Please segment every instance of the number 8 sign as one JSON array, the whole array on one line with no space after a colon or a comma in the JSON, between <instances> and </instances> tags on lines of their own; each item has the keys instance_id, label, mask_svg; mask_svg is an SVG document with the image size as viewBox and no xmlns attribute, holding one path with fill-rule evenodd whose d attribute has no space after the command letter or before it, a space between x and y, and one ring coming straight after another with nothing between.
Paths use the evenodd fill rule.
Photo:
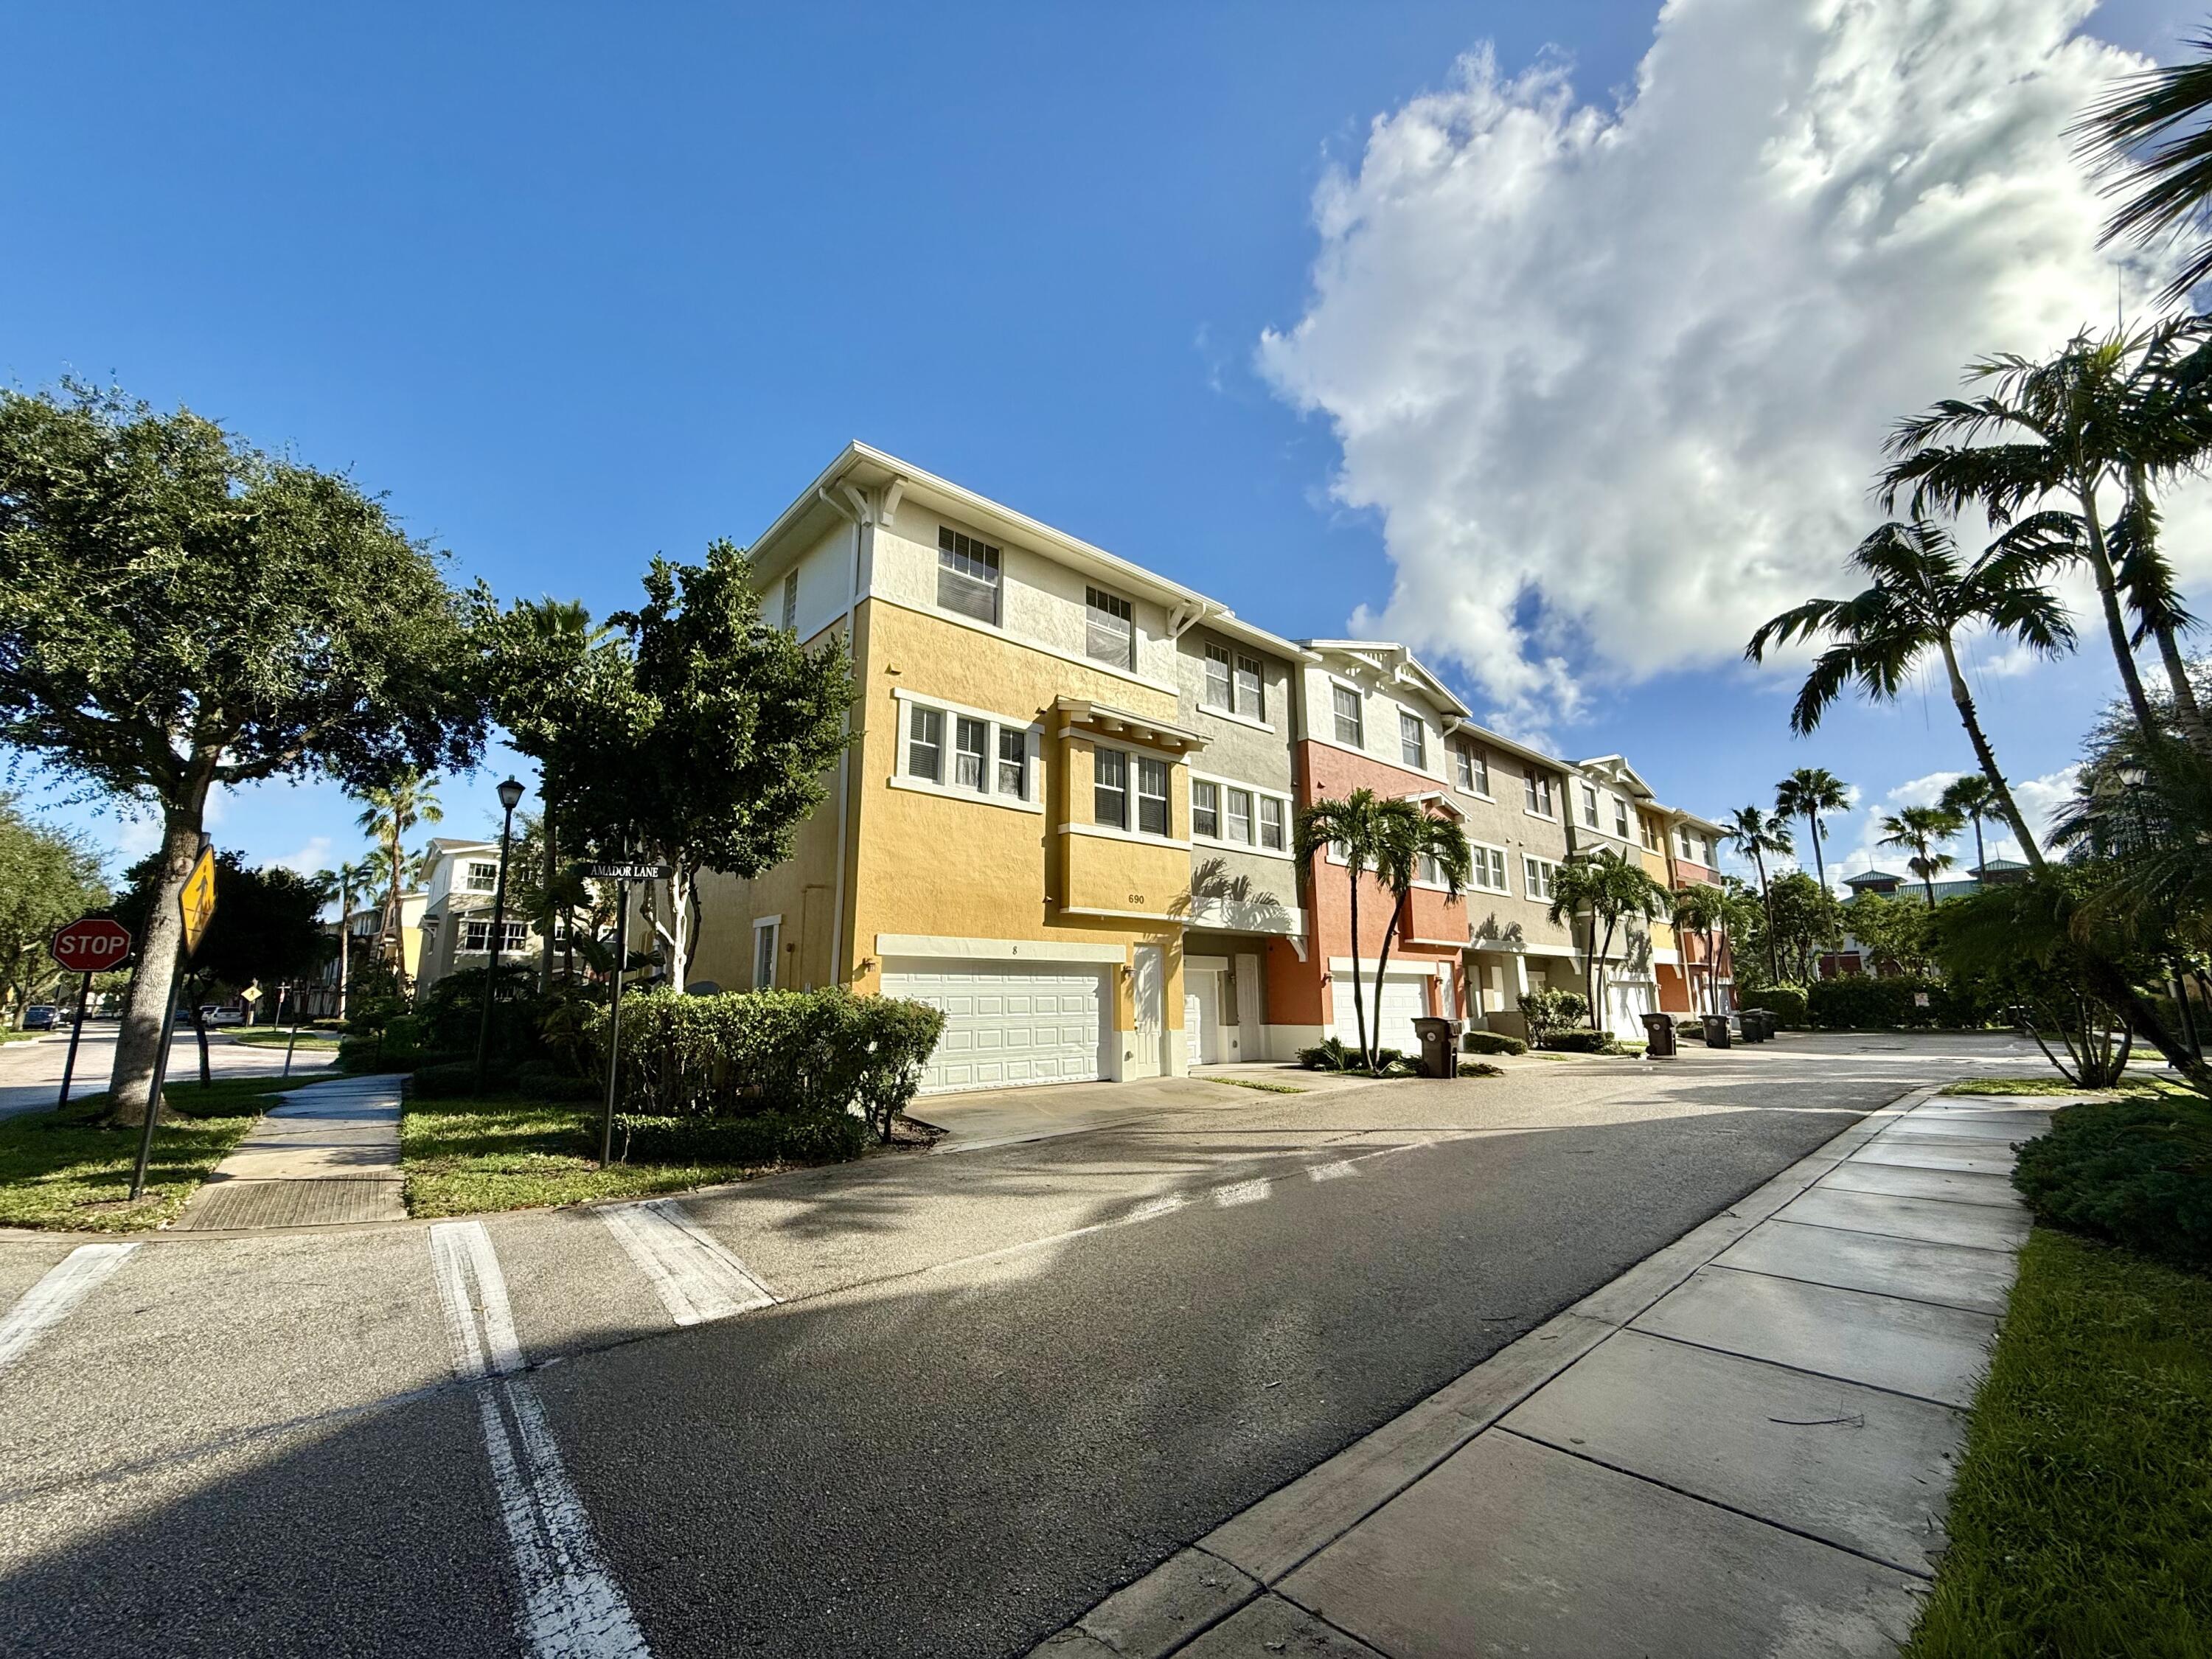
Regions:
<instances>
[{"instance_id":1,"label":"number 8 sign","mask_svg":"<svg viewBox=\"0 0 2212 1659\"><path fill-rule=\"evenodd\" d=\"M58 931L51 942L51 951L58 964L72 973L92 973L115 968L130 957L133 940L128 930L110 919L87 917L73 922Z\"/></svg>"}]
</instances>

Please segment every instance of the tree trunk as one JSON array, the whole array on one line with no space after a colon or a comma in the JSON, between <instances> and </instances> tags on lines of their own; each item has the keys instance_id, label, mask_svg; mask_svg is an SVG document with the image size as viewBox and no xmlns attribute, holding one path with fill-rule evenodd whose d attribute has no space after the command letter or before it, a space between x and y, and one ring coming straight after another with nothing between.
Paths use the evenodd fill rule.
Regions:
<instances>
[{"instance_id":1,"label":"tree trunk","mask_svg":"<svg viewBox=\"0 0 2212 1659\"><path fill-rule=\"evenodd\" d=\"M212 1081L208 1036L199 1002L202 988L196 978L187 977L187 1005L197 1043L200 1085L204 1088L210 1086Z\"/></svg>"},{"instance_id":2,"label":"tree trunk","mask_svg":"<svg viewBox=\"0 0 2212 1659\"><path fill-rule=\"evenodd\" d=\"M1594 986L1597 994L1591 1009L1592 1029L1601 1033L1608 1030L1603 1016L1602 995L1608 983L1605 964L1617 924L1617 918L1608 917L1601 949L1594 957ZM1594 908L1592 921L1592 932L1595 943L1596 913Z\"/></svg>"},{"instance_id":3,"label":"tree trunk","mask_svg":"<svg viewBox=\"0 0 2212 1659\"><path fill-rule=\"evenodd\" d=\"M1378 956L1377 969L1377 1021L1374 1043L1374 1052L1370 1062L1372 1070L1378 1062L1381 1046L1380 1017L1383 994L1383 983L1390 948L1399 925L1401 911L1405 902L1405 896L1393 892L1394 905L1391 917L1387 926Z\"/></svg>"},{"instance_id":4,"label":"tree trunk","mask_svg":"<svg viewBox=\"0 0 2212 1659\"><path fill-rule=\"evenodd\" d=\"M543 890L547 899L543 919L544 935L541 947L540 994L550 993L554 975L555 945L554 908L550 901L556 881L556 855L552 806L548 801L541 820L544 842L544 859L543 878Z\"/></svg>"},{"instance_id":5,"label":"tree trunk","mask_svg":"<svg viewBox=\"0 0 2212 1659\"><path fill-rule=\"evenodd\" d=\"M1825 868L1818 812L1809 811L1806 814L1810 836L1815 854L1816 865L1816 877L1824 892L1827 890L1825 878Z\"/></svg>"},{"instance_id":6,"label":"tree trunk","mask_svg":"<svg viewBox=\"0 0 2212 1659\"><path fill-rule=\"evenodd\" d=\"M142 1125L167 1009L176 991L183 927L178 899L199 854L204 808L216 762L211 754L196 757L180 799L165 812L162 863L143 937L139 942L139 963L125 994L110 1085L110 1120L122 1125Z\"/></svg>"},{"instance_id":7,"label":"tree trunk","mask_svg":"<svg viewBox=\"0 0 2212 1659\"><path fill-rule=\"evenodd\" d=\"M1995 761L1993 751L1979 723L1973 702L1957 660L1951 640L1948 635L1938 641L1954 701L1984 775L1996 793L2002 815L2014 832L2029 866L2039 874L2045 867L2041 851Z\"/></svg>"},{"instance_id":8,"label":"tree trunk","mask_svg":"<svg viewBox=\"0 0 2212 1659\"><path fill-rule=\"evenodd\" d=\"M1362 1064L1371 1071L1372 1066L1364 1018L1358 943L1358 867L1355 863L1350 870L1350 902L1351 951L1352 964L1356 1022Z\"/></svg>"},{"instance_id":9,"label":"tree trunk","mask_svg":"<svg viewBox=\"0 0 2212 1659\"><path fill-rule=\"evenodd\" d=\"M2212 728L2208 726L2173 629L2164 625L2152 629L2171 689L2177 720L2192 744L2206 758L2212 758Z\"/></svg>"},{"instance_id":10,"label":"tree trunk","mask_svg":"<svg viewBox=\"0 0 2212 1659\"><path fill-rule=\"evenodd\" d=\"M349 896L341 895L342 911L340 930L340 976L338 983L337 1017L342 1026L348 1016L349 968Z\"/></svg>"},{"instance_id":11,"label":"tree trunk","mask_svg":"<svg viewBox=\"0 0 2212 1659\"><path fill-rule=\"evenodd\" d=\"M1761 849L1753 846L1755 864L1759 878L1762 902L1765 918L1771 979L1778 986L1781 981L1778 968L1778 955L1775 933L1774 913Z\"/></svg>"},{"instance_id":12,"label":"tree trunk","mask_svg":"<svg viewBox=\"0 0 2212 1659\"><path fill-rule=\"evenodd\" d=\"M2147 742L2154 749L2157 735L2154 722L2136 664L2117 590L2117 585L2096 505L2094 484L2076 481L2076 493L2084 509L2084 521L2088 535L2089 558L2106 624L2109 641L2130 706Z\"/></svg>"}]
</instances>

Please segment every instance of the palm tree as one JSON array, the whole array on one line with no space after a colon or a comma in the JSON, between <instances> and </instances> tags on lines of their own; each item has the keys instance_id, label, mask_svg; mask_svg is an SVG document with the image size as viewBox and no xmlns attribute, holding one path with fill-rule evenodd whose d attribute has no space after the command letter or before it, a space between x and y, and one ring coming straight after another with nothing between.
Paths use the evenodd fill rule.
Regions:
<instances>
[{"instance_id":1,"label":"palm tree","mask_svg":"<svg viewBox=\"0 0 2212 1659\"><path fill-rule=\"evenodd\" d=\"M1707 1012L1719 1012L1717 979L1717 935L1728 918L1729 906L1723 890L1708 884L1698 883L1673 895L1672 921L1678 932L1694 933L1703 939L1705 948Z\"/></svg>"},{"instance_id":2,"label":"palm tree","mask_svg":"<svg viewBox=\"0 0 2212 1659\"><path fill-rule=\"evenodd\" d=\"M1881 845L1912 849L1914 856L1907 861L1912 872L1922 879L1929 908L1934 908L1932 876L1954 866L1955 860L1950 854L1935 850L1936 843L1954 836L1964 825L1958 815L1941 806L1912 805L1885 817L1880 821Z\"/></svg>"},{"instance_id":3,"label":"palm tree","mask_svg":"<svg viewBox=\"0 0 2212 1659\"><path fill-rule=\"evenodd\" d=\"M2029 540L2042 562L2081 562L2093 574L2114 659L2131 710L2147 736L2154 720L2132 652L2141 637L2156 636L2172 689L2176 716L2200 749L2209 741L2176 640L2191 619L2179 604L2171 570L2156 550L2154 485L2197 468L2212 445L2203 319L2177 318L2138 331L2078 335L2045 362L2003 354L1970 364L1966 377L1984 395L1941 401L1920 416L1897 423L1886 447L1893 461L1881 476L1880 499L1887 510L1908 490L1915 520L1932 507L1953 514L1977 506L1999 530L2033 508ZM2100 498L2116 494L2129 504L2112 526L2105 522ZM2124 592L2141 623L2133 640L2123 609ZM2114 544L2122 521L2130 528L2123 545Z\"/></svg>"},{"instance_id":4,"label":"palm tree","mask_svg":"<svg viewBox=\"0 0 2212 1659\"><path fill-rule=\"evenodd\" d=\"M1642 867L1611 848L1571 857L1562 865L1555 879L1549 917L1555 925L1586 912L1589 918L1590 933L1586 978L1592 1030L1603 1030L1604 963L1620 923L1632 915L1648 921L1669 913L1668 895Z\"/></svg>"},{"instance_id":5,"label":"palm tree","mask_svg":"<svg viewBox=\"0 0 2212 1659\"><path fill-rule=\"evenodd\" d=\"M388 787L368 789L357 796L366 804L357 820L359 826L378 842L383 858L382 872L389 884L379 942L394 953L396 981L404 992L406 981L404 951L399 943L403 885L409 865L401 849L402 837L420 823L441 823L443 813L429 781L422 774L412 770L402 774Z\"/></svg>"},{"instance_id":6,"label":"palm tree","mask_svg":"<svg viewBox=\"0 0 2212 1659\"><path fill-rule=\"evenodd\" d=\"M1978 773L1962 775L1946 787L1936 804L1939 809L1958 818L1971 821L1975 837L1977 851L1977 878L1982 878L1987 862L1983 826L1984 817L1996 815L1996 802L1987 779Z\"/></svg>"},{"instance_id":7,"label":"palm tree","mask_svg":"<svg viewBox=\"0 0 2212 1659\"><path fill-rule=\"evenodd\" d=\"M1381 811L1385 802L1364 787L1355 789L1344 799L1322 799L1298 811L1295 825L1294 853L1301 867L1313 872L1314 860L1329 852L1344 860L1350 887L1350 925L1355 1013L1363 1063L1370 1054L1359 961L1359 898L1362 876L1374 871L1384 834Z\"/></svg>"},{"instance_id":8,"label":"palm tree","mask_svg":"<svg viewBox=\"0 0 2212 1659\"><path fill-rule=\"evenodd\" d=\"M2085 159L2106 175L2106 192L2125 197L2104 228L2100 246L2124 237L2145 244L2212 224L2212 32L2185 38L2198 59L2122 77L2107 94L2091 106L2070 131ZM2212 274L2212 240L2198 242L2160 297L2167 304L2179 304Z\"/></svg>"},{"instance_id":9,"label":"palm tree","mask_svg":"<svg viewBox=\"0 0 2212 1659\"><path fill-rule=\"evenodd\" d=\"M1799 768L1777 785L1776 813L1786 818L1802 817L1806 820L1816 863L1816 878L1823 890L1826 890L1820 817L1824 813L1837 813L1847 811L1851 804L1848 786L1824 768Z\"/></svg>"},{"instance_id":10,"label":"palm tree","mask_svg":"<svg viewBox=\"0 0 2212 1659\"><path fill-rule=\"evenodd\" d=\"M1759 877L1762 906L1765 909L1771 979L1776 985L1781 982L1770 888L1765 859L1768 852L1788 856L1795 852L1787 819L1778 813L1764 813L1755 803L1739 808L1723 825L1730 844L1740 855L1753 860Z\"/></svg>"},{"instance_id":11,"label":"palm tree","mask_svg":"<svg viewBox=\"0 0 2212 1659\"><path fill-rule=\"evenodd\" d=\"M1870 586L1851 599L1814 599L1760 626L1746 650L1750 660L1762 661L1769 647L1824 636L1834 642L1817 658L1792 709L1791 727L1800 736L1809 734L1847 686L1854 683L1873 702L1894 701L1925 654L1940 655L1955 707L2002 816L2015 833L2029 864L2039 872L2044 868L2041 853L1996 763L1959 663L1956 636L1970 625L1979 625L2045 656L2060 655L2075 643L2074 629L2061 603L2039 585L2033 559L1994 549L1962 568L1949 534L1925 520L1883 525L1858 545L1849 562L1870 579Z\"/></svg>"},{"instance_id":12,"label":"palm tree","mask_svg":"<svg viewBox=\"0 0 2212 1659\"><path fill-rule=\"evenodd\" d=\"M1455 821L1431 812L1415 800L1401 798L1380 802L1376 815L1381 832L1376 843L1375 863L1376 879L1392 896L1393 904L1377 961L1378 1029L1376 1055L1380 1050L1380 1000L1389 952L1407 911L1407 902L1417 878L1443 884L1449 900L1457 901L1471 875L1472 852L1466 836Z\"/></svg>"},{"instance_id":13,"label":"palm tree","mask_svg":"<svg viewBox=\"0 0 2212 1659\"><path fill-rule=\"evenodd\" d=\"M357 898L371 890L375 873L369 858L341 864L337 869L319 872L314 879L329 897L334 898L339 906L338 933L340 948L337 1015L341 1022L347 1017L349 974L349 916Z\"/></svg>"}]
</instances>

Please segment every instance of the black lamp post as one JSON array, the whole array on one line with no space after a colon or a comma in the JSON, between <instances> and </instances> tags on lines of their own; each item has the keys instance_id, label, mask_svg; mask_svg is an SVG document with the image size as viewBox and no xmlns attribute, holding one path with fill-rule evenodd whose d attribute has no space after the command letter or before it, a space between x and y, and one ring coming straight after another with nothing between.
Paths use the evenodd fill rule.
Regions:
<instances>
[{"instance_id":1,"label":"black lamp post","mask_svg":"<svg viewBox=\"0 0 2212 1659\"><path fill-rule=\"evenodd\" d=\"M511 777L499 784L496 792L504 812L495 891L487 972L483 990L479 1037L476 1058L474 1087L478 1097L483 1093L489 1028L504 922L504 897L514 812L526 793L525 786Z\"/></svg>"}]
</instances>

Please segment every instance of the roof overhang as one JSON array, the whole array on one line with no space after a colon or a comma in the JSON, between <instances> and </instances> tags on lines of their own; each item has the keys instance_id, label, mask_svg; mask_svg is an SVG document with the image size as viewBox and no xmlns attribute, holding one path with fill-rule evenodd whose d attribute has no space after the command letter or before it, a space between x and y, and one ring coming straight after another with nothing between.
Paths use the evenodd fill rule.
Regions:
<instances>
[{"instance_id":1,"label":"roof overhang","mask_svg":"<svg viewBox=\"0 0 2212 1659\"><path fill-rule=\"evenodd\" d=\"M1060 732L1078 731L1181 754L1194 753L1205 748L1208 739L1202 734L1160 720L1088 699L1060 696L1054 703Z\"/></svg>"}]
</instances>

